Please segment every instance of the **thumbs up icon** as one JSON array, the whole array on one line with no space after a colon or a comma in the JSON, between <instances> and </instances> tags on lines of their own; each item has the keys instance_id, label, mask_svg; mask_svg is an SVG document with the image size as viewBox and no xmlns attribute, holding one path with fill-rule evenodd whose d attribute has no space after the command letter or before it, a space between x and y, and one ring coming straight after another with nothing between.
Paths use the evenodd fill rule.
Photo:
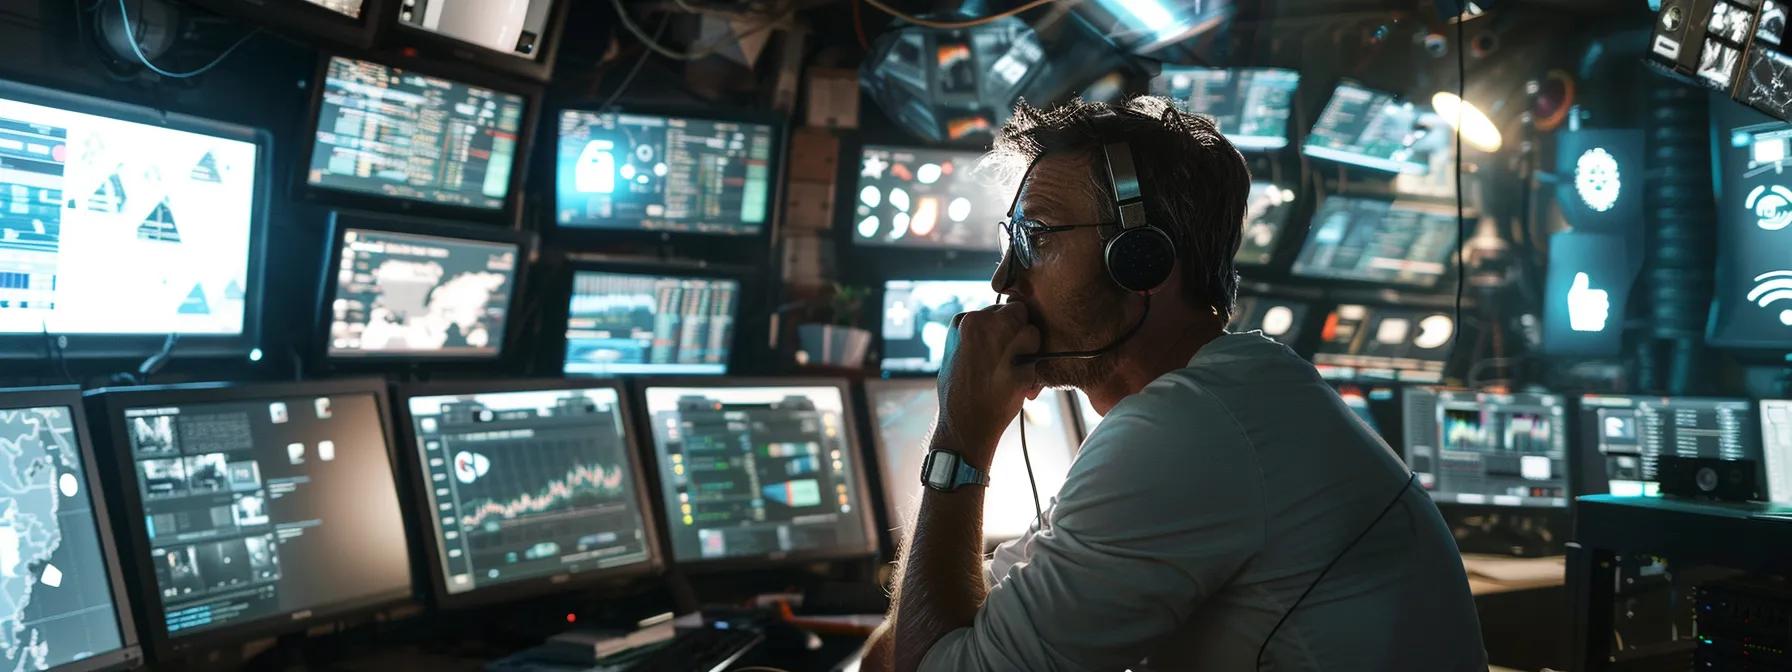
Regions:
<instances>
[{"instance_id":1,"label":"thumbs up icon","mask_svg":"<svg viewBox=\"0 0 1792 672\"><path fill-rule=\"evenodd\" d=\"M1570 326L1574 332L1599 332L1604 330L1610 313L1610 304L1607 291L1590 287L1590 279L1587 273L1581 272L1575 276L1567 296Z\"/></svg>"}]
</instances>

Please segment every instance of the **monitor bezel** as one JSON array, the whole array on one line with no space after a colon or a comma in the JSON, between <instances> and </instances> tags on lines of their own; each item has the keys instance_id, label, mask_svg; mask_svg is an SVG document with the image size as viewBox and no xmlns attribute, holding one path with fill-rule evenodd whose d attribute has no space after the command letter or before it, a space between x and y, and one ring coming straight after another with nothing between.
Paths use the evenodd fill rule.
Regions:
<instances>
[{"instance_id":1,"label":"monitor bezel","mask_svg":"<svg viewBox=\"0 0 1792 672\"><path fill-rule=\"evenodd\" d=\"M553 7L549 10L548 21L537 47L537 57L527 58L465 41L445 34L406 24L398 18L403 4L394 2L377 20L393 43L402 45L406 51L414 51L424 58L439 62L457 62L545 83L549 81L555 65L568 13L574 0L553 0Z\"/></svg>"},{"instance_id":2,"label":"monitor bezel","mask_svg":"<svg viewBox=\"0 0 1792 672\"><path fill-rule=\"evenodd\" d=\"M550 240L575 246L630 244L683 243L736 247L744 243L762 246L782 223L783 203L787 168L786 153L791 130L788 119L783 115L751 109L660 106L633 106L623 103L612 103L606 111L598 109L597 101L581 101L551 106L553 132L550 151L540 151L535 172L547 176L544 202L548 204L543 236ZM770 127L772 132L766 220L757 231L749 233L728 233L642 229L638 226L626 227L582 226L560 223L559 182L559 163L561 148L561 126L567 115L572 113L626 115L754 124Z\"/></svg>"},{"instance_id":3,"label":"monitor bezel","mask_svg":"<svg viewBox=\"0 0 1792 672\"><path fill-rule=\"evenodd\" d=\"M743 317L752 296L757 291L752 268L718 265L697 261L655 261L599 255L567 255L565 276L558 284L564 291L553 297L559 319L557 334L561 343L557 375L572 378L674 377L717 380L730 376L736 369L744 340ZM728 344L728 354L724 359L724 372L715 374L669 371L645 373L612 373L608 374L570 373L565 370L566 356L570 346L570 339L566 337L576 277L579 272L587 272L664 277L731 280L737 283L737 297Z\"/></svg>"},{"instance_id":4,"label":"monitor bezel","mask_svg":"<svg viewBox=\"0 0 1792 672\"><path fill-rule=\"evenodd\" d=\"M316 353L322 361L338 368L400 364L504 361L508 352L507 344L518 333L513 317L520 312L519 302L530 266L528 262L534 249L531 235L517 230L449 221L429 220L399 216L337 210L329 212L324 260L319 282L317 322L318 331ZM505 316L496 352L446 355L413 351L357 355L343 355L333 352L330 341L334 318L332 306L338 291L337 271L341 261L343 235L349 229L458 239L477 242L511 244L517 247L516 265L510 284Z\"/></svg>"},{"instance_id":5,"label":"monitor bezel","mask_svg":"<svg viewBox=\"0 0 1792 672\"><path fill-rule=\"evenodd\" d=\"M175 131L252 144L257 153L249 219L242 326L237 334L181 334L170 352L177 357L219 357L245 355L260 345L263 301L267 276L266 262L275 144L272 133L263 129L168 112L163 113L142 106L0 79L0 98ZM48 358L53 350L57 356L81 359L113 359L140 358L164 349L168 334L112 334L36 332L15 334L0 333L0 360ZM57 345L46 342L55 337Z\"/></svg>"},{"instance_id":6,"label":"monitor bezel","mask_svg":"<svg viewBox=\"0 0 1792 672\"><path fill-rule=\"evenodd\" d=\"M1429 166L1423 166L1417 171L1408 171L1401 168L1393 168L1367 163L1377 159L1363 154L1328 148L1319 148L1323 152L1328 152L1334 155L1316 155L1310 152L1312 135L1341 88L1347 86L1390 97L1393 102L1409 102L1429 109L1429 105L1416 102L1395 91L1369 86L1358 80L1346 77L1340 78L1313 120L1312 124L1302 136L1299 150L1300 156L1329 162L1343 167L1391 176L1414 174L1422 175L1429 171ZM1408 163L1404 166L1420 165ZM1295 121L1291 118L1291 126Z\"/></svg>"},{"instance_id":7,"label":"monitor bezel","mask_svg":"<svg viewBox=\"0 0 1792 672\"><path fill-rule=\"evenodd\" d=\"M1453 245L1450 254L1445 256L1445 269L1428 285L1316 274L1300 269L1300 259L1315 234L1315 224L1327 202L1336 199L1382 203L1388 205L1390 210L1402 209L1437 212L1442 216L1455 218L1459 238L1463 238L1468 234L1463 228L1472 224L1465 211L1456 211L1453 205L1408 198L1394 198L1346 193L1323 194L1308 208L1293 214L1306 214L1305 226L1298 225L1291 213L1289 225L1275 245L1287 256L1287 277L1310 282L1324 283L1333 288L1385 289L1414 294L1442 294L1453 290L1453 276L1462 254L1460 248ZM1298 242L1294 242L1290 236L1298 233Z\"/></svg>"},{"instance_id":8,"label":"monitor bezel","mask_svg":"<svg viewBox=\"0 0 1792 672\"><path fill-rule=\"evenodd\" d=\"M396 386L394 396L403 441L403 479L411 483L413 511L430 514L430 523L412 522L419 529L415 539L424 551L412 557L427 564L432 604L443 609L464 609L602 585L619 580L658 575L666 569L656 518L651 507L656 491L646 479L640 447L639 432L629 392L619 379L516 379L422 383ZM417 434L408 403L414 398L519 392L574 391L606 388L616 393L624 432L623 442L630 461L631 477L636 487L636 505L643 521L648 556L646 561L615 567L518 579L487 586L477 586L460 594L447 591L440 536L427 491L429 487L417 446Z\"/></svg>"},{"instance_id":9,"label":"monitor bezel","mask_svg":"<svg viewBox=\"0 0 1792 672\"><path fill-rule=\"evenodd\" d=\"M303 0L187 0L192 4L212 12L256 23L281 33L302 38L315 38L340 45L361 48L372 47L382 34L381 19L389 0L363 0L360 18L351 18Z\"/></svg>"},{"instance_id":10,"label":"monitor bezel","mask_svg":"<svg viewBox=\"0 0 1792 672\"><path fill-rule=\"evenodd\" d=\"M544 91L541 86L501 78L456 64L420 60L413 54L342 49L338 50L320 50L311 87L305 124L298 139L302 149L296 153L291 188L295 199L335 207L501 224L520 229L527 173L538 120L543 107ZM312 157L315 152L329 64L333 58L356 60L445 80L458 84L521 97L524 107L511 167L508 189L501 205L492 209L430 202L310 184L308 177Z\"/></svg>"},{"instance_id":11,"label":"monitor bezel","mask_svg":"<svg viewBox=\"0 0 1792 672\"><path fill-rule=\"evenodd\" d=\"M1303 80L1298 69L1268 66L1211 67L1207 66L1164 64L1151 79L1152 83L1170 75L1209 71L1223 71L1233 78L1245 73L1283 73L1295 75L1295 97ZM1238 138L1259 138L1268 136L1237 136L1220 131L1222 135L1241 153L1263 154L1270 155L1286 150L1293 142L1291 136L1295 120L1294 103L1291 99L1280 145L1272 146L1257 143L1241 144ZM1148 84L1152 95L1168 97L1168 86L1161 91ZM1203 110L1188 110L1205 115ZM1188 106L1188 101L1176 101Z\"/></svg>"},{"instance_id":12,"label":"monitor bezel","mask_svg":"<svg viewBox=\"0 0 1792 672\"><path fill-rule=\"evenodd\" d=\"M142 664L143 654L138 638L132 600L125 583L125 572L115 540L111 511L107 506L104 467L97 461L90 427L87 423L83 397L78 385L32 388L0 388L0 409L15 410L24 408L65 407L69 409L79 449L78 457L87 471L85 477L103 562L106 569L113 607L121 634L121 649L74 661L52 668L52 672L93 672L134 668Z\"/></svg>"},{"instance_id":13,"label":"monitor bezel","mask_svg":"<svg viewBox=\"0 0 1792 672\"><path fill-rule=\"evenodd\" d=\"M131 450L120 447L128 432L122 413L127 408L143 406L225 402L295 396L369 394L374 396L389 466L393 471L395 493L407 549L416 535L403 508L406 497L404 482L396 477L400 466L394 451L392 409L385 380L373 378L348 378L316 381L271 383L198 383L107 388L88 391L85 395L95 411L103 414L115 492L123 498L121 516L125 523L124 538L133 555L146 558L151 545L147 538L145 509L137 482ZM302 618L289 611L172 638L166 627L165 604L159 593L154 570L146 560L127 570L127 582L139 588L134 604L146 647L152 652L152 659L167 664L193 652L226 646L261 637L302 632L319 623L368 616L415 601L415 574L410 562L405 563L408 576L403 587L349 601L305 610Z\"/></svg>"},{"instance_id":14,"label":"monitor bezel","mask_svg":"<svg viewBox=\"0 0 1792 672\"><path fill-rule=\"evenodd\" d=\"M885 312L890 282L922 283L927 282L963 282L982 283L987 287L990 282L988 278L973 278L912 277L916 274L904 274L900 276L887 276L875 287L877 302L871 308L869 317L873 318L872 324L876 325L874 340L878 357L878 367L877 374L887 379L910 378L919 378L930 379L938 377L939 370L930 371L923 369L887 369L887 346L883 334ZM993 306L997 297L995 289L989 288Z\"/></svg>"},{"instance_id":15,"label":"monitor bezel","mask_svg":"<svg viewBox=\"0 0 1792 672\"><path fill-rule=\"evenodd\" d=\"M853 385L844 378L805 377L729 377L656 376L631 379L629 387L635 397L639 421L637 426L648 430L640 445L651 465L652 482L657 496L654 502L655 513L664 530L662 549L668 565L683 570L701 573L784 567L809 563L874 557L879 551L879 535L874 508L878 504L862 499L882 495L873 490L864 462L866 456L854 404ZM836 389L840 394L843 431L850 432L848 451L855 459L851 466L853 478L858 480L862 495L858 510L865 537L864 545L805 550L772 557L763 556L679 560L676 555L674 535L664 497L665 489L660 477L659 447L652 431L652 412L645 399L648 389L661 387L681 388L826 387Z\"/></svg>"}]
</instances>

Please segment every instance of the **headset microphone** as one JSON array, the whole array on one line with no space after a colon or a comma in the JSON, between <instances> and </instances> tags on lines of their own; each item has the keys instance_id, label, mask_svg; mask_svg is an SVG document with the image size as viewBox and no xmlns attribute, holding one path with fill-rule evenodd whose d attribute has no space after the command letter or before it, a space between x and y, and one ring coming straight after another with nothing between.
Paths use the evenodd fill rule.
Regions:
<instances>
[{"instance_id":1,"label":"headset microphone","mask_svg":"<svg viewBox=\"0 0 1792 672\"><path fill-rule=\"evenodd\" d=\"M1150 299L1149 295L1143 295L1144 303L1142 312L1131 328L1105 346L1094 350L1050 352L1029 354L1016 356L1013 362L1017 367L1048 360L1061 359L1093 359L1114 351L1140 331L1149 314Z\"/></svg>"}]
</instances>

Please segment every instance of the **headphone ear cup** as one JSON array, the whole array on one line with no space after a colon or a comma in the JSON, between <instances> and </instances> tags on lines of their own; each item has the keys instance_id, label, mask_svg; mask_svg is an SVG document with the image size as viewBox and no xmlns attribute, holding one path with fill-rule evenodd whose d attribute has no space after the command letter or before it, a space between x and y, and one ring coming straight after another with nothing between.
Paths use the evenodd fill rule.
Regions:
<instances>
[{"instance_id":1,"label":"headphone ear cup","mask_svg":"<svg viewBox=\"0 0 1792 672\"><path fill-rule=\"evenodd\" d=\"M1167 279L1175 263L1174 243L1166 233L1154 226L1143 226L1122 231L1109 241L1105 248L1104 260L1110 276L1121 288L1132 292L1146 292L1161 286Z\"/></svg>"}]
</instances>

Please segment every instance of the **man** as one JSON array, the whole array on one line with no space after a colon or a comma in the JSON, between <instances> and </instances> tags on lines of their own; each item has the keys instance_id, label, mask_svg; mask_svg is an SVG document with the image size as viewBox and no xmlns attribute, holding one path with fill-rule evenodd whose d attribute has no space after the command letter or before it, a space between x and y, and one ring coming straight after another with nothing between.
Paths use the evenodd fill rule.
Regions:
<instances>
[{"instance_id":1,"label":"man","mask_svg":"<svg viewBox=\"0 0 1792 672\"><path fill-rule=\"evenodd\" d=\"M1027 535L1000 548L986 565L980 554L983 488L935 469L908 537L890 620L869 646L868 670L1485 670L1478 624L1457 550L1434 505L1390 449L1349 411L1310 365L1261 334L1226 334L1238 282L1231 260L1239 245L1249 177L1244 161L1209 120L1173 111L1163 98L1139 98L1119 107L1080 102L1045 111L1022 106L998 136L994 157L1028 165L1007 224L1010 242L992 283L1007 303L961 316L939 384L941 409L929 447L930 462L987 470L1003 429L1027 399L1046 387L1078 387L1106 418L1083 445L1059 495ZM1166 232L1174 251L1167 276L1136 292L1121 288L1128 269L1108 268L1103 246L1120 233L1115 193L1128 175L1110 169L1129 148L1147 223ZM1073 351L1098 354L1081 358L1048 356Z\"/></svg>"}]
</instances>

